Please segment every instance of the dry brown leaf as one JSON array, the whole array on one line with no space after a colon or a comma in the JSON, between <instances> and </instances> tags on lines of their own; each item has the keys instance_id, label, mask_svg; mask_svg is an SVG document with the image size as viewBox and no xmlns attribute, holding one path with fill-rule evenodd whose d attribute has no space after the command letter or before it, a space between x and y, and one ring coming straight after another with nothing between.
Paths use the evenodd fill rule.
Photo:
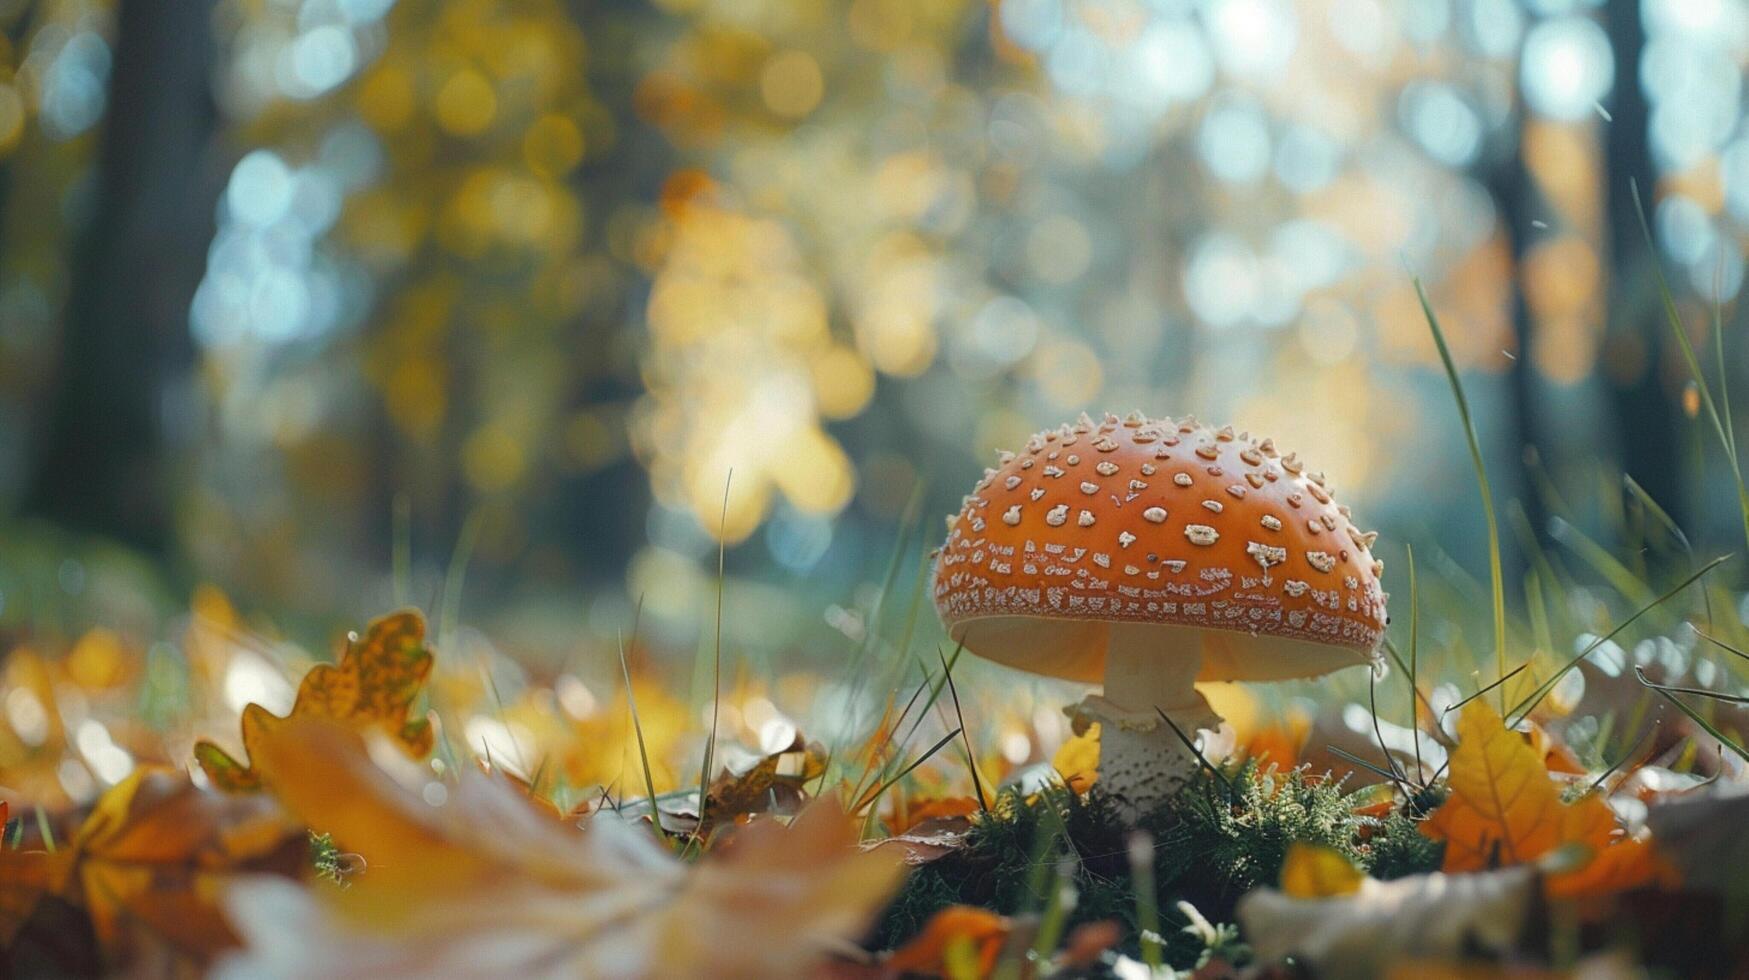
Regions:
<instances>
[{"instance_id":1,"label":"dry brown leaf","mask_svg":"<svg viewBox=\"0 0 1749 980\"><path fill-rule=\"evenodd\" d=\"M764 755L751 766L738 773L725 769L709 788L704 824L698 832L706 836L715 827L746 815L760 813L794 814L805 800L804 787L823 773L826 765L826 751L819 743L808 743L799 733L786 748Z\"/></svg>"},{"instance_id":2,"label":"dry brown leaf","mask_svg":"<svg viewBox=\"0 0 1749 980\"><path fill-rule=\"evenodd\" d=\"M937 912L914 938L892 953L883 963L889 971L936 976L987 976L993 970L1000 952L1012 929L1012 924L1007 918L985 908L953 904ZM970 969L951 969L957 963L965 963Z\"/></svg>"},{"instance_id":3,"label":"dry brown leaf","mask_svg":"<svg viewBox=\"0 0 1749 980\"><path fill-rule=\"evenodd\" d=\"M463 766L444 806L432 807L374 766L358 734L315 719L295 718L260 740L255 757L268 785L291 812L363 859L366 868L344 889L314 893L275 882L256 882L236 889L229 904L248 949L220 974L255 977L538 976L793 976L819 961L827 944L845 942L865 929L899 882L899 862L857 851L854 824L829 801L816 802L788 826L764 817L738 829L694 867L681 864L643 830L602 811L582 830L552 820L512 787Z\"/></svg>"},{"instance_id":4,"label":"dry brown leaf","mask_svg":"<svg viewBox=\"0 0 1749 980\"><path fill-rule=\"evenodd\" d=\"M77 890L111 962L123 962L137 950L160 941L198 960L237 943L216 905L218 893L230 877L247 872L274 872L296 876L305 866L307 847L301 830L288 824L277 806L269 799L227 796L195 787L184 773L143 767L104 794L72 842Z\"/></svg>"},{"instance_id":5,"label":"dry brown leaf","mask_svg":"<svg viewBox=\"0 0 1749 980\"><path fill-rule=\"evenodd\" d=\"M425 622L417 610L405 610L372 620L362 638L351 635L336 665L319 664L304 677L290 713L284 719L251 702L241 717L242 742L252 764L244 765L211 741L202 740L195 745L195 756L213 785L230 792L246 792L261 788L260 772L253 764L256 743L294 717L322 717L360 729L382 730L391 733L413 757L423 757L431 750L433 734L426 718L408 719L409 710L432 666L432 656L424 642Z\"/></svg>"}]
</instances>

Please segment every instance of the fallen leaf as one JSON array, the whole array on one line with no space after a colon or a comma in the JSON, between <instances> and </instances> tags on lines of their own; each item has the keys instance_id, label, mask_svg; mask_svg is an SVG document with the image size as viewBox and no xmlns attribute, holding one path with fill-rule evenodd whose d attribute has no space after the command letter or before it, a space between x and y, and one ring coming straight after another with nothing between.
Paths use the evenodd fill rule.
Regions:
<instances>
[{"instance_id":1,"label":"fallen leaf","mask_svg":"<svg viewBox=\"0 0 1749 980\"><path fill-rule=\"evenodd\" d=\"M1072 791L1083 794L1097 781L1099 754L1100 725L1094 722L1083 732L1073 735L1060 746L1053 757L1053 766Z\"/></svg>"},{"instance_id":2,"label":"fallen leaf","mask_svg":"<svg viewBox=\"0 0 1749 980\"><path fill-rule=\"evenodd\" d=\"M391 733L410 755L421 758L431 750L433 735L426 718L408 719L409 708L432 667L433 657L424 643L425 622L416 610L406 610L372 620L362 638L350 636L337 665L319 664L305 675L290 713L282 719L254 702L245 707L241 720L242 742L252 764L244 765L211 741L197 741L194 755L213 785L229 792L246 792L261 788L261 775L253 763L256 743L294 717L323 717L360 729L380 729Z\"/></svg>"},{"instance_id":3,"label":"fallen leaf","mask_svg":"<svg viewBox=\"0 0 1749 980\"><path fill-rule=\"evenodd\" d=\"M814 802L788 826L765 816L737 829L694 866L683 865L642 829L601 810L583 829L553 821L508 784L461 766L442 806L433 806L374 766L359 734L318 719L295 718L258 741L255 757L268 786L292 813L363 859L365 869L344 889L308 890L284 883L258 882L234 888L228 903L247 950L220 965L220 977L595 976L772 976L801 974L822 960L826 947L849 941L866 930L899 882L899 863L855 848L857 826L830 800Z\"/></svg>"},{"instance_id":4,"label":"fallen leaf","mask_svg":"<svg viewBox=\"0 0 1749 980\"><path fill-rule=\"evenodd\" d=\"M1365 876L1339 852L1329 847L1296 841L1288 847L1280 877L1280 886L1283 893L1292 898L1320 898L1351 894L1358 890Z\"/></svg>"},{"instance_id":5,"label":"fallen leaf","mask_svg":"<svg viewBox=\"0 0 1749 980\"><path fill-rule=\"evenodd\" d=\"M987 909L975 906L953 905L936 912L917 935L886 958L883 965L891 972L953 977L981 977L989 975L1012 928L1011 920ZM969 968L964 971L953 969L962 963Z\"/></svg>"},{"instance_id":6,"label":"fallen leaf","mask_svg":"<svg viewBox=\"0 0 1749 980\"><path fill-rule=\"evenodd\" d=\"M1673 887L1679 884L1679 876L1654 848L1650 840L1629 838L1607 845L1596 851L1584 865L1573 871L1548 876L1545 880L1545 893L1557 898L1577 898L1602 895L1655 885Z\"/></svg>"},{"instance_id":7,"label":"fallen leaf","mask_svg":"<svg viewBox=\"0 0 1749 980\"><path fill-rule=\"evenodd\" d=\"M162 942L199 961L237 942L216 904L217 895L230 877L247 872L300 873L308 850L302 830L287 823L278 807L269 798L229 796L197 788L183 772L141 767L102 796L72 842L78 894L112 963L125 962L148 943Z\"/></svg>"},{"instance_id":8,"label":"fallen leaf","mask_svg":"<svg viewBox=\"0 0 1749 980\"><path fill-rule=\"evenodd\" d=\"M66 851L16 850L0 848L0 949L8 946L45 896L65 892L67 878L72 866L71 853Z\"/></svg>"},{"instance_id":9,"label":"fallen leaf","mask_svg":"<svg viewBox=\"0 0 1749 980\"><path fill-rule=\"evenodd\" d=\"M824 773L827 752L819 743L808 743L797 733L789 747L762 756L750 767L738 773L726 769L710 786L700 834L707 835L716 826L745 815L766 812L788 815L796 812L805 799L804 786Z\"/></svg>"},{"instance_id":10,"label":"fallen leaf","mask_svg":"<svg viewBox=\"0 0 1749 980\"><path fill-rule=\"evenodd\" d=\"M957 820L962 828L970 823L964 819L981 811L977 800L971 797L959 797L933 798L912 802L899 793L889 793L888 798L895 801L891 812L886 819L887 825L894 835L909 833L922 825Z\"/></svg>"},{"instance_id":11,"label":"fallen leaf","mask_svg":"<svg viewBox=\"0 0 1749 980\"><path fill-rule=\"evenodd\" d=\"M1457 727L1459 742L1451 757L1448 784L1452 794L1421 827L1429 836L1446 842L1443 870L1451 872L1529 863L1565 843L1575 841L1602 847L1615 828L1614 819L1604 802L1593 794L1570 806L1560 800L1561 789L1551 778L1536 750L1518 733L1508 730L1484 699L1476 698L1463 707Z\"/></svg>"},{"instance_id":12,"label":"fallen leaf","mask_svg":"<svg viewBox=\"0 0 1749 980\"><path fill-rule=\"evenodd\" d=\"M59 708L54 675L49 662L31 648L20 645L6 654L0 666L0 690L6 691L6 711L0 711L0 784L18 799L30 801L55 813L73 804L60 770L63 763L69 761L83 772L84 764L68 749L66 728Z\"/></svg>"},{"instance_id":13,"label":"fallen leaf","mask_svg":"<svg viewBox=\"0 0 1749 980\"><path fill-rule=\"evenodd\" d=\"M1291 956L1310 967L1313 975L1337 979L1381 976L1391 964L1414 958L1452 958L1475 953L1502 953L1514 947L1536 902L1536 870L1528 866L1481 873L1451 875L1440 873L1412 876L1387 882L1365 879L1352 895L1322 898L1295 898L1275 889L1258 888L1238 900L1237 917L1260 962L1270 964Z\"/></svg>"},{"instance_id":14,"label":"fallen leaf","mask_svg":"<svg viewBox=\"0 0 1749 980\"><path fill-rule=\"evenodd\" d=\"M907 866L915 867L930 863L964 848L969 836L969 823L962 818L950 817L924 823L903 834L898 834L861 844L864 850L886 850L898 853Z\"/></svg>"},{"instance_id":15,"label":"fallen leaf","mask_svg":"<svg viewBox=\"0 0 1749 980\"><path fill-rule=\"evenodd\" d=\"M1548 772L1580 776L1586 775L1588 770L1567 745L1552 735L1547 728L1533 721L1526 721L1531 748L1542 760Z\"/></svg>"},{"instance_id":16,"label":"fallen leaf","mask_svg":"<svg viewBox=\"0 0 1749 980\"><path fill-rule=\"evenodd\" d=\"M1548 876L1548 894L1561 897L1604 894L1671 878L1669 869L1657 860L1646 841L1626 837L1601 794L1589 793L1570 803L1562 802L1562 785L1552 779L1544 761L1545 753L1517 732L1508 730L1483 698L1474 699L1463 708L1457 727L1459 740L1450 757L1449 798L1421 826L1423 833L1446 844L1442 868L1449 873L1531 863L1565 845L1582 845L1590 857L1581 867Z\"/></svg>"}]
</instances>

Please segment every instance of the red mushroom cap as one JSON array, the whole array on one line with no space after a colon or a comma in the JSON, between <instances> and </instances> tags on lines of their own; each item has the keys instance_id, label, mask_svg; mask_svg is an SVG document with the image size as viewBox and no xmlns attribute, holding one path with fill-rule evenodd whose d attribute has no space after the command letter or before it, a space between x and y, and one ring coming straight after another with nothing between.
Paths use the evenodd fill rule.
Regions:
<instances>
[{"instance_id":1,"label":"red mushroom cap","mask_svg":"<svg viewBox=\"0 0 1749 980\"><path fill-rule=\"evenodd\" d=\"M1205 630L1200 680L1262 680L1312 676L1373 659L1386 624L1386 594L1379 588L1382 565L1369 552L1377 533L1359 531L1332 497L1321 474L1310 472L1292 454L1281 456L1271 442L1185 420L1131 416L1088 419L1035 435L1019 453L1005 453L964 501L936 561L934 591L936 607L951 634L979 656L1041 674L1097 683L1104 670L1107 623L1126 622Z\"/></svg>"}]
</instances>

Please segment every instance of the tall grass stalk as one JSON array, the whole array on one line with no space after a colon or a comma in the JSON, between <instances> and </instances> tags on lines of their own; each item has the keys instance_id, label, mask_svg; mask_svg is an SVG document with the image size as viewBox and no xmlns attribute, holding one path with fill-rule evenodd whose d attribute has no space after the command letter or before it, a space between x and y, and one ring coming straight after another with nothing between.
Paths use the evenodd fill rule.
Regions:
<instances>
[{"instance_id":1,"label":"tall grass stalk","mask_svg":"<svg viewBox=\"0 0 1749 980\"><path fill-rule=\"evenodd\" d=\"M1421 282L1418 277L1414 283L1419 301L1429 326L1454 396L1467 440L1481 495L1488 536L1491 586L1492 590L1494 637L1497 675L1506 676L1506 618L1502 562L1497 518L1489 483L1473 420L1460 378L1441 327ZM1501 712L1505 712L1505 693L1500 691Z\"/></svg>"}]
</instances>

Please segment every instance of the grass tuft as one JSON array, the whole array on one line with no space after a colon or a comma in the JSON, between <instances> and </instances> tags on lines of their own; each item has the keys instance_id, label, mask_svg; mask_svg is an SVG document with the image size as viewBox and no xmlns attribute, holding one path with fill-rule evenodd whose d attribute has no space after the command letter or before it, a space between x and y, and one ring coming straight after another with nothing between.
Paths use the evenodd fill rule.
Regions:
<instances>
[{"instance_id":1,"label":"grass tuft","mask_svg":"<svg viewBox=\"0 0 1749 980\"><path fill-rule=\"evenodd\" d=\"M1254 887L1276 884L1288 847L1299 840L1331 847L1378 878L1391 878L1438 869L1443 846L1418 833L1414 821L1399 811L1380 819L1355 815L1356 799L1336 780L1314 776L1304 769L1260 771L1253 762L1223 768L1230 792L1210 775L1192 784L1173 803L1127 827L1113 801L1096 786L1084 797L1057 785L1027 796L1011 786L1000 793L990 811L974 819L965 847L915 870L881 922L875 939L881 948L893 948L916 934L936 911L955 903L985 906L1007 915L1045 907L1054 887L1070 889L1077 899L1063 914L1065 931L1087 922L1115 919L1125 931L1118 949L1137 959L1156 956L1175 969L1193 969L1206 950L1204 941L1182 929L1189 923L1178 903L1187 902L1214 923L1231 923L1237 898ZM1159 937L1160 947L1144 949L1142 931L1145 919L1156 919L1148 934ZM1067 877L1057 881L1057 868L1066 867Z\"/></svg>"}]
</instances>

